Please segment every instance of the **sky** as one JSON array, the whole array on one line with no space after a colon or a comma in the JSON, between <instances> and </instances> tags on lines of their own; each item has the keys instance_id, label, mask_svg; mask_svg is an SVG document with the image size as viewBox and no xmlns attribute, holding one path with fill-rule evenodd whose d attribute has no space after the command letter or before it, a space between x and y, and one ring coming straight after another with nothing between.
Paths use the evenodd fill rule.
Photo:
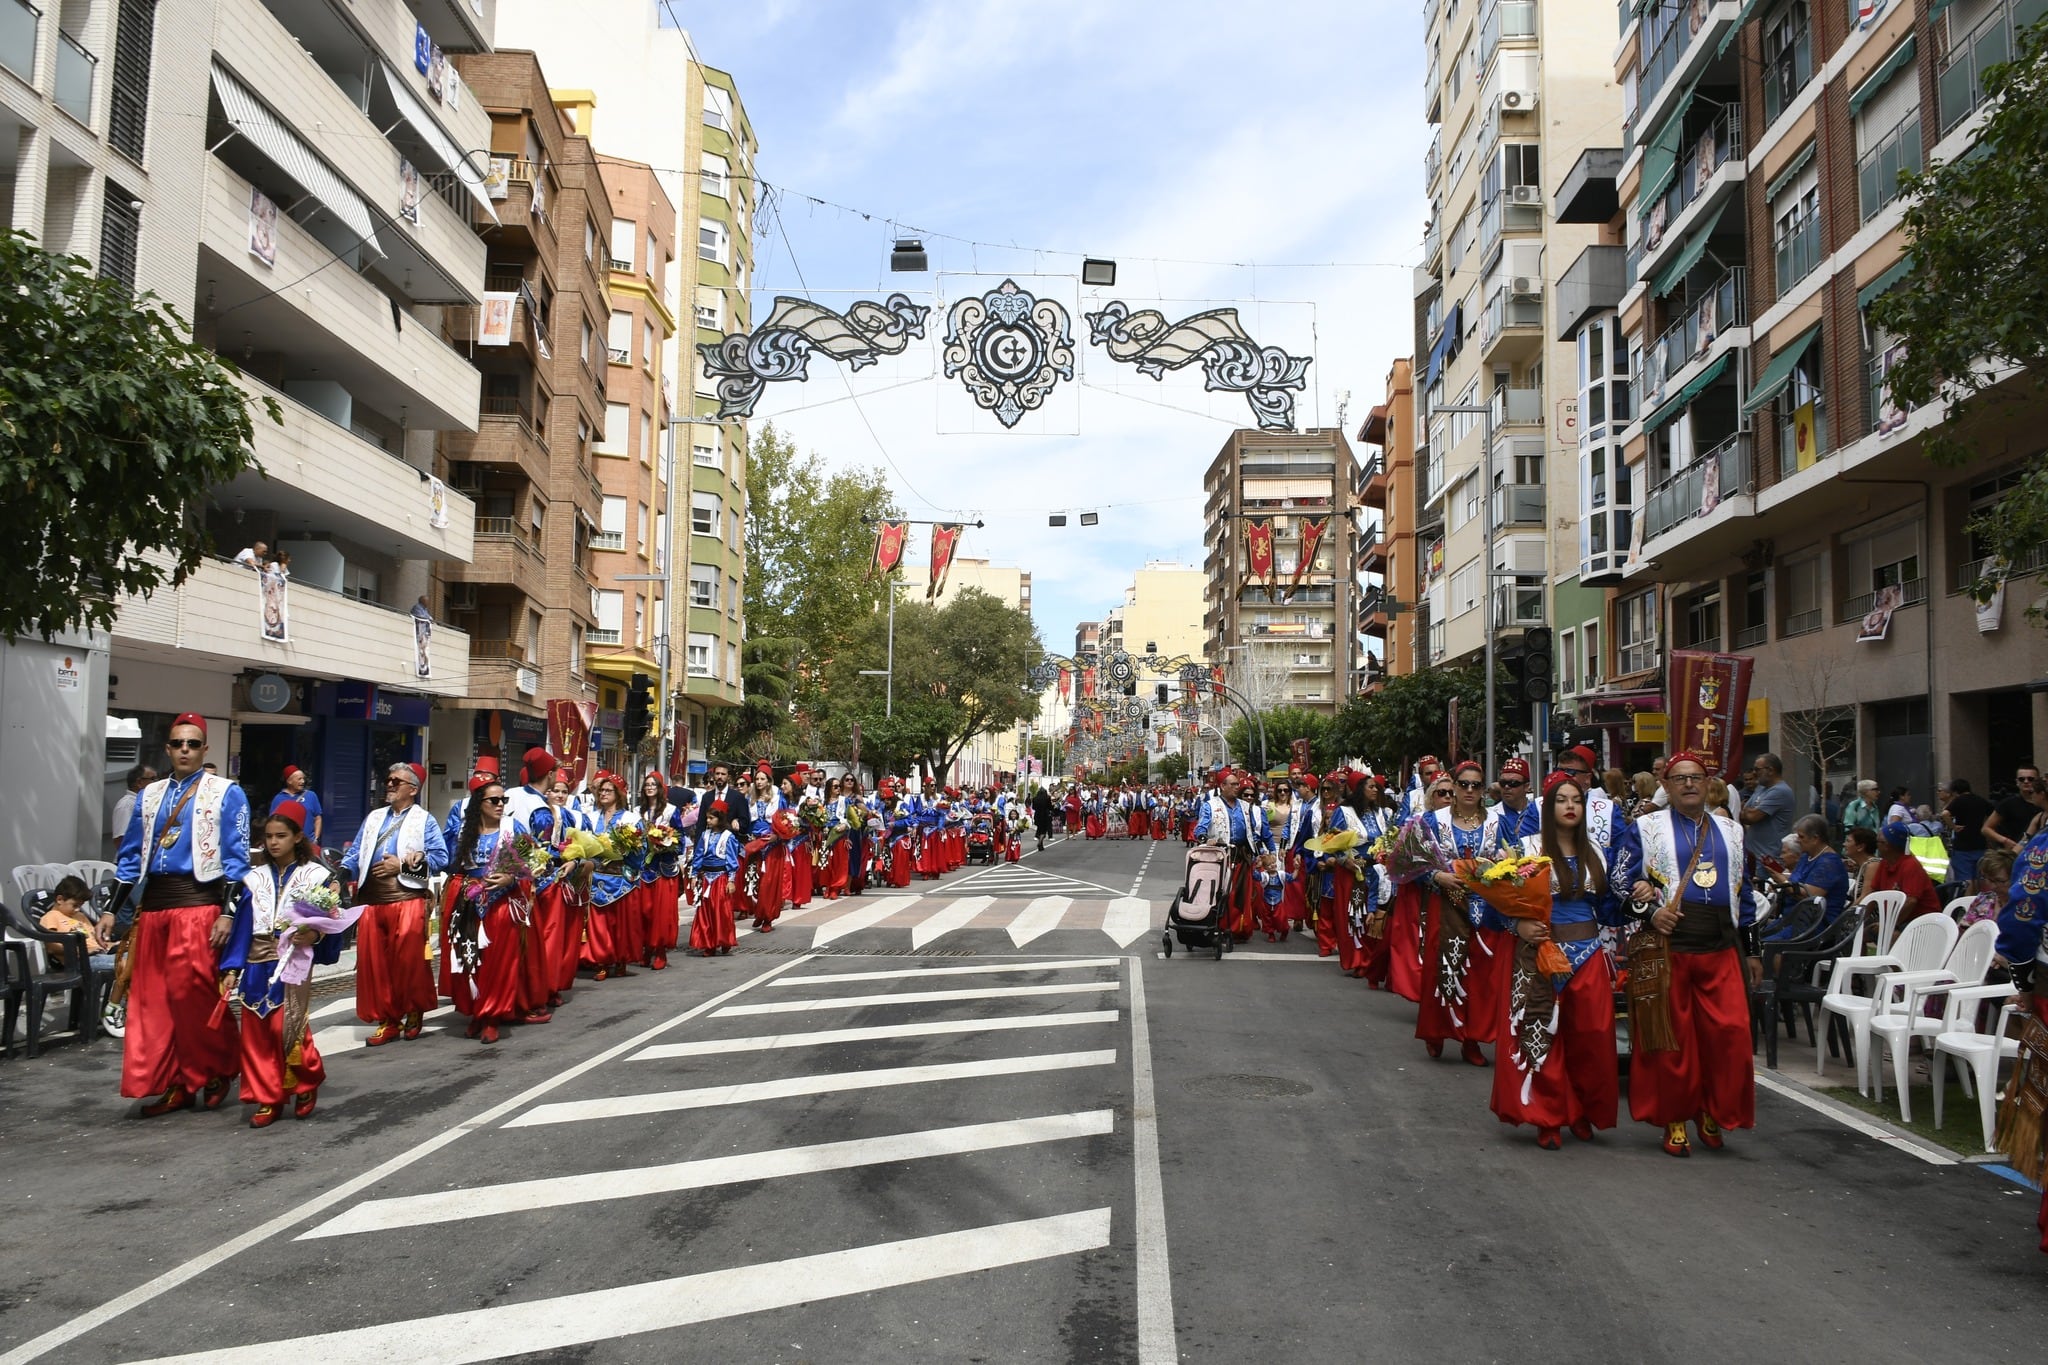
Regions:
<instances>
[{"instance_id":1,"label":"sky","mask_svg":"<svg viewBox=\"0 0 2048 1365\"><path fill-rule=\"evenodd\" d=\"M755 321L782 295L807 296L836 309L899 290L935 309L924 340L860 373L816 356L806 381L771 384L755 412L835 466L884 467L908 516L977 519L959 553L1030 571L1038 630L1048 649L1069 650L1076 622L1101 618L1148 559L1201 564L1202 475L1233 429L1254 424L1242 395L1208 395L1194 366L1151 381L1090 345L1083 313L1112 298L1177 319L1208 308L1235 307L1253 340L1314 358L1296 403L1297 426L1333 425L1348 390L1347 435L1381 397L1392 360L1411 351L1412 290L1424 223L1421 5L1410 0L1284 0L1228 5L1205 0L763 0L717 5L666 0L705 62L733 73L760 145L756 174L772 188L756 239ZM939 361L944 307L1010 279L1069 310L1078 375L1012 432L975 410ZM894 236L922 237L932 273L890 273L886 259ZM1083 254L1118 261L1117 288L1083 292L1077 279ZM1079 512L1098 511L1099 526L1080 528Z\"/></svg>"}]
</instances>

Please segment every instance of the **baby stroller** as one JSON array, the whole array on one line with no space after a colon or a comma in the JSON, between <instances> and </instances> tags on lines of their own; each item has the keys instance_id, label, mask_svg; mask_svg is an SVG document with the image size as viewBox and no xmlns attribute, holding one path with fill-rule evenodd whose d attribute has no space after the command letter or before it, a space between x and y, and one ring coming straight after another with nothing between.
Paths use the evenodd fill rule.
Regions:
<instances>
[{"instance_id":1,"label":"baby stroller","mask_svg":"<svg viewBox=\"0 0 2048 1365\"><path fill-rule=\"evenodd\" d=\"M995 857L994 822L989 814L976 814L970 817L967 836L967 847L970 858L983 864L993 864Z\"/></svg>"},{"instance_id":2,"label":"baby stroller","mask_svg":"<svg viewBox=\"0 0 2048 1365\"><path fill-rule=\"evenodd\" d=\"M1229 935L1222 927L1222 914L1230 880L1230 850L1221 845L1199 844L1188 847L1183 887L1169 906L1166 927L1161 937L1164 954L1171 958L1177 938L1181 946L1189 949L1208 948L1219 961L1226 951L1235 950Z\"/></svg>"}]
</instances>

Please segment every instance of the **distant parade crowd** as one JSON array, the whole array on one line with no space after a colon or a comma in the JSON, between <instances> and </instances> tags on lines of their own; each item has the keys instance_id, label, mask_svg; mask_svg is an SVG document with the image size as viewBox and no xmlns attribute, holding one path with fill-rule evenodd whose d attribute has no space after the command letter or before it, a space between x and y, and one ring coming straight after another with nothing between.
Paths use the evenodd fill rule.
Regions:
<instances>
[{"instance_id":1,"label":"distant parade crowd","mask_svg":"<svg viewBox=\"0 0 2048 1365\"><path fill-rule=\"evenodd\" d=\"M355 1004L372 1048L421 1037L423 1018L446 997L484 1045L514 1026L546 1024L576 986L667 967L671 952L730 953L742 921L765 935L787 908L936 878L970 860L1013 860L1056 835L1179 841L1217 849L1227 868L1214 906L1221 945L1305 933L1350 976L1416 1003L1415 1034L1429 1054L1494 1068L1491 1110L1551 1151L1618 1123L1617 993L1630 1023L1629 1111L1680 1158L1755 1123L1749 990L1761 974L1774 891L1843 903L1842 866L1817 815L1785 841L1794 865L1760 854L1740 823L1709 803L1710 758L1681 750L1663 763L1656 798L1627 811L1601 784L1591 750L1569 749L1539 782L1525 759L1508 758L1493 785L1477 762L1421 759L1401 782L1352 767L1267 779L1226 767L1193 784L911 790L887 777L868 793L853 776L712 766L701 789L595 771L578 792L547 749L528 749L513 783L490 755L478 759L463 796L439 819L418 804L425 774L416 763L392 766L381 805L332 862L307 838L308 804L291 786L256 820L242 787L208 770L205 720L185 714L169 729L169 774L138 792L121 833L114 894L96 931L127 950L123 1089L146 1117L223 1104L237 1078L254 1127L312 1114L325 1073L308 1021L312 974L355 936ZM1998 952L2029 1001L2048 910L2048 786L2022 792L2036 807L1998 907ZM1880 830L1903 848L1919 827Z\"/></svg>"}]
</instances>

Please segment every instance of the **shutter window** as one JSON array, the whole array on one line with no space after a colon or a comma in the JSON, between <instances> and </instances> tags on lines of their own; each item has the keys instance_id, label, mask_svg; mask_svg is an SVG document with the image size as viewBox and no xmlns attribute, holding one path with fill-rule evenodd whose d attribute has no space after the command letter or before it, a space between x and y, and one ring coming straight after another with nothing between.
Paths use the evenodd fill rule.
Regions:
<instances>
[{"instance_id":1,"label":"shutter window","mask_svg":"<svg viewBox=\"0 0 2048 1365\"><path fill-rule=\"evenodd\" d=\"M139 164L144 158L156 0L119 0L117 16L107 141Z\"/></svg>"},{"instance_id":2,"label":"shutter window","mask_svg":"<svg viewBox=\"0 0 2048 1365\"><path fill-rule=\"evenodd\" d=\"M139 242L139 210L131 206L135 196L110 179L106 184L99 257L99 273L103 277L120 281L132 290L134 286Z\"/></svg>"}]
</instances>

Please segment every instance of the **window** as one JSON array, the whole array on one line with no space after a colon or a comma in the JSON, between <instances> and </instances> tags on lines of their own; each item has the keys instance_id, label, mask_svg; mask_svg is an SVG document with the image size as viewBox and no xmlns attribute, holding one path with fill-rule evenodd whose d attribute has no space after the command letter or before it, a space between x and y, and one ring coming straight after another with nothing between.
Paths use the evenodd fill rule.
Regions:
<instances>
[{"instance_id":1,"label":"window","mask_svg":"<svg viewBox=\"0 0 2048 1365\"><path fill-rule=\"evenodd\" d=\"M628 270L634 269L635 249L638 238L637 222L629 219L615 218L611 225L611 248L610 253L615 269Z\"/></svg>"},{"instance_id":2,"label":"window","mask_svg":"<svg viewBox=\"0 0 2048 1365\"><path fill-rule=\"evenodd\" d=\"M638 550L644 554L647 548L650 525L650 509L645 502L637 504L636 543Z\"/></svg>"},{"instance_id":3,"label":"window","mask_svg":"<svg viewBox=\"0 0 2048 1365\"><path fill-rule=\"evenodd\" d=\"M1826 397L1822 384L1822 351L1827 338L1823 331L1803 353L1792 372L1788 382L1774 401L1780 474L1787 477L1810 466L1829 448Z\"/></svg>"},{"instance_id":4,"label":"window","mask_svg":"<svg viewBox=\"0 0 2048 1365\"><path fill-rule=\"evenodd\" d=\"M1783 594L1780 639L1819 630L1823 626L1824 558L1819 550L1783 560L1778 569L1779 580L1783 585Z\"/></svg>"},{"instance_id":5,"label":"window","mask_svg":"<svg viewBox=\"0 0 2048 1365\"><path fill-rule=\"evenodd\" d=\"M1656 597L1654 589L1618 601L1616 609L1618 667L1621 673L1630 674L1645 671L1655 666L1658 658Z\"/></svg>"},{"instance_id":6,"label":"window","mask_svg":"<svg viewBox=\"0 0 2048 1365\"><path fill-rule=\"evenodd\" d=\"M652 415L644 412L640 416L639 426L640 448L640 457L642 464L651 467L653 462L654 446Z\"/></svg>"},{"instance_id":7,"label":"window","mask_svg":"<svg viewBox=\"0 0 2048 1365\"><path fill-rule=\"evenodd\" d=\"M587 366L590 362L593 343L595 333L590 321L586 318L580 321L580 333L579 354L581 359Z\"/></svg>"},{"instance_id":8,"label":"window","mask_svg":"<svg viewBox=\"0 0 2048 1365\"><path fill-rule=\"evenodd\" d=\"M579 675L583 672L585 637L584 628L579 624L572 624L570 638L570 668L572 673Z\"/></svg>"},{"instance_id":9,"label":"window","mask_svg":"<svg viewBox=\"0 0 2048 1365\"><path fill-rule=\"evenodd\" d=\"M703 154L700 175L703 193L725 198L728 193L729 164L723 156L708 152Z\"/></svg>"},{"instance_id":10,"label":"window","mask_svg":"<svg viewBox=\"0 0 2048 1365\"><path fill-rule=\"evenodd\" d=\"M710 374L703 356L699 354L694 361L694 389L697 395L705 397L716 396L716 382Z\"/></svg>"},{"instance_id":11,"label":"window","mask_svg":"<svg viewBox=\"0 0 2048 1365\"><path fill-rule=\"evenodd\" d=\"M1583 647L1583 685L1586 690L1593 690L1599 686L1603 673L1603 663L1600 652L1601 626L1598 621L1586 621L1581 628Z\"/></svg>"},{"instance_id":12,"label":"window","mask_svg":"<svg viewBox=\"0 0 2048 1365\"><path fill-rule=\"evenodd\" d=\"M650 320L644 320L642 327L642 346L641 359L644 365L651 369L655 363L657 348L654 323Z\"/></svg>"},{"instance_id":13,"label":"window","mask_svg":"<svg viewBox=\"0 0 2048 1365\"><path fill-rule=\"evenodd\" d=\"M1852 106L1862 101L1854 114L1861 217L1866 222L1898 196L1900 172L1918 172L1923 168L1918 67L1909 60L1885 79L1876 91L1859 90L1851 96Z\"/></svg>"},{"instance_id":14,"label":"window","mask_svg":"<svg viewBox=\"0 0 2048 1365\"><path fill-rule=\"evenodd\" d=\"M723 264L727 262L727 229L724 223L714 220L702 220L700 224L699 255L701 259L709 260Z\"/></svg>"},{"instance_id":15,"label":"window","mask_svg":"<svg viewBox=\"0 0 2048 1365\"><path fill-rule=\"evenodd\" d=\"M1770 202L1774 228L1776 289L1780 298L1818 265L1822 252L1822 243L1816 162L1809 151L1806 164Z\"/></svg>"},{"instance_id":16,"label":"window","mask_svg":"<svg viewBox=\"0 0 2048 1365\"><path fill-rule=\"evenodd\" d=\"M1812 77L1812 50L1810 12L1806 0L1794 0L1765 22L1763 46L1766 126L1775 121L1790 105Z\"/></svg>"},{"instance_id":17,"label":"window","mask_svg":"<svg viewBox=\"0 0 2048 1365\"><path fill-rule=\"evenodd\" d=\"M692 633L687 636L686 655L686 665L689 675L695 677L713 677L714 657L718 642L715 635Z\"/></svg>"},{"instance_id":18,"label":"window","mask_svg":"<svg viewBox=\"0 0 2048 1365\"><path fill-rule=\"evenodd\" d=\"M1843 540L1840 551L1840 589L1846 594L1838 620L1847 621L1859 619L1875 606L1878 593L1888 588L1902 588L1899 605L1922 601L1925 595L1920 544L1921 525L1916 518L1892 523Z\"/></svg>"},{"instance_id":19,"label":"window","mask_svg":"<svg viewBox=\"0 0 2048 1365\"><path fill-rule=\"evenodd\" d=\"M718 567L692 563L690 570L690 606L715 610L718 606L720 574Z\"/></svg>"},{"instance_id":20,"label":"window","mask_svg":"<svg viewBox=\"0 0 2048 1365\"><path fill-rule=\"evenodd\" d=\"M635 645L644 644L646 637L646 606L645 599L636 596L634 600L634 612L635 626L633 638Z\"/></svg>"},{"instance_id":21,"label":"window","mask_svg":"<svg viewBox=\"0 0 2048 1365\"><path fill-rule=\"evenodd\" d=\"M700 288L696 291L695 302L696 326L711 330L723 330L723 293L715 288Z\"/></svg>"},{"instance_id":22,"label":"window","mask_svg":"<svg viewBox=\"0 0 2048 1365\"><path fill-rule=\"evenodd\" d=\"M1685 649L1699 647L1718 649L1721 642L1722 611L1721 594L1717 587L1679 598L1674 610L1674 633Z\"/></svg>"},{"instance_id":23,"label":"window","mask_svg":"<svg viewBox=\"0 0 2048 1365\"><path fill-rule=\"evenodd\" d=\"M622 631L624 596L619 590L596 590L593 595L597 627L590 632L591 643L617 645L622 642Z\"/></svg>"},{"instance_id":24,"label":"window","mask_svg":"<svg viewBox=\"0 0 2048 1365\"><path fill-rule=\"evenodd\" d=\"M1453 572L1450 579L1448 611L1452 618L1477 608L1480 604L1481 581L1482 571L1480 561L1475 558Z\"/></svg>"},{"instance_id":25,"label":"window","mask_svg":"<svg viewBox=\"0 0 2048 1365\"><path fill-rule=\"evenodd\" d=\"M666 522L666 511L655 513L654 566L657 571L663 571L666 566L668 540Z\"/></svg>"},{"instance_id":26,"label":"window","mask_svg":"<svg viewBox=\"0 0 2048 1365\"><path fill-rule=\"evenodd\" d=\"M1448 530L1455 533L1479 514L1479 479L1475 472L1462 478L1452 490L1447 502Z\"/></svg>"},{"instance_id":27,"label":"window","mask_svg":"<svg viewBox=\"0 0 2048 1365\"><path fill-rule=\"evenodd\" d=\"M584 236L584 251L586 260L594 264L596 260L596 250L599 237L594 220L587 217Z\"/></svg>"},{"instance_id":28,"label":"window","mask_svg":"<svg viewBox=\"0 0 2048 1365\"><path fill-rule=\"evenodd\" d=\"M602 437L595 449L602 454L626 455L629 438L630 411L624 403L606 403L605 422Z\"/></svg>"},{"instance_id":29,"label":"window","mask_svg":"<svg viewBox=\"0 0 2048 1365\"><path fill-rule=\"evenodd\" d=\"M140 164L144 159L156 0L119 0L115 23L115 49L111 77L108 135L108 143Z\"/></svg>"},{"instance_id":30,"label":"window","mask_svg":"<svg viewBox=\"0 0 2048 1365\"><path fill-rule=\"evenodd\" d=\"M714 468L720 467L721 462L715 432L708 440L701 438L693 442L693 461L696 465Z\"/></svg>"},{"instance_id":31,"label":"window","mask_svg":"<svg viewBox=\"0 0 2048 1365\"><path fill-rule=\"evenodd\" d=\"M539 539L544 531L546 506L545 502L539 497L535 496L529 501L529 520L535 539Z\"/></svg>"},{"instance_id":32,"label":"window","mask_svg":"<svg viewBox=\"0 0 2048 1365\"><path fill-rule=\"evenodd\" d=\"M722 500L715 494L698 492L692 494L692 533L716 537L722 536Z\"/></svg>"},{"instance_id":33,"label":"window","mask_svg":"<svg viewBox=\"0 0 2048 1365\"><path fill-rule=\"evenodd\" d=\"M632 315L625 311L614 311L609 315L607 341L610 360L614 363L626 364L631 361L632 327Z\"/></svg>"},{"instance_id":34,"label":"window","mask_svg":"<svg viewBox=\"0 0 2048 1365\"><path fill-rule=\"evenodd\" d=\"M1755 570L1744 575L1738 585L1738 594L1732 604L1734 611L1730 624L1732 629L1731 648L1748 649L1763 643L1767 637L1768 625L1767 611L1768 577L1763 570Z\"/></svg>"},{"instance_id":35,"label":"window","mask_svg":"<svg viewBox=\"0 0 2048 1365\"><path fill-rule=\"evenodd\" d=\"M1563 696L1573 695L1578 691L1577 676L1577 660L1578 640L1575 630L1566 630L1559 633L1557 655L1559 674L1559 694Z\"/></svg>"},{"instance_id":36,"label":"window","mask_svg":"<svg viewBox=\"0 0 2048 1365\"><path fill-rule=\"evenodd\" d=\"M625 497L605 496L602 500L600 527L599 533L592 540L593 548L603 550L620 550L624 548L624 535L626 528L626 501Z\"/></svg>"},{"instance_id":37,"label":"window","mask_svg":"<svg viewBox=\"0 0 2048 1365\"><path fill-rule=\"evenodd\" d=\"M139 243L139 212L133 195L109 178L105 187L98 273L104 278L118 281L132 290L134 286Z\"/></svg>"},{"instance_id":38,"label":"window","mask_svg":"<svg viewBox=\"0 0 2048 1365\"><path fill-rule=\"evenodd\" d=\"M731 93L721 87L707 84L705 88L705 105L703 119L704 124L728 133L733 131L733 110Z\"/></svg>"},{"instance_id":39,"label":"window","mask_svg":"<svg viewBox=\"0 0 2048 1365\"><path fill-rule=\"evenodd\" d=\"M740 675L738 649L736 645L730 643L726 644L726 680L729 684L737 686L740 682Z\"/></svg>"},{"instance_id":40,"label":"window","mask_svg":"<svg viewBox=\"0 0 2048 1365\"><path fill-rule=\"evenodd\" d=\"M735 577L728 576L727 614L729 618L737 620L742 604L739 580Z\"/></svg>"}]
</instances>

